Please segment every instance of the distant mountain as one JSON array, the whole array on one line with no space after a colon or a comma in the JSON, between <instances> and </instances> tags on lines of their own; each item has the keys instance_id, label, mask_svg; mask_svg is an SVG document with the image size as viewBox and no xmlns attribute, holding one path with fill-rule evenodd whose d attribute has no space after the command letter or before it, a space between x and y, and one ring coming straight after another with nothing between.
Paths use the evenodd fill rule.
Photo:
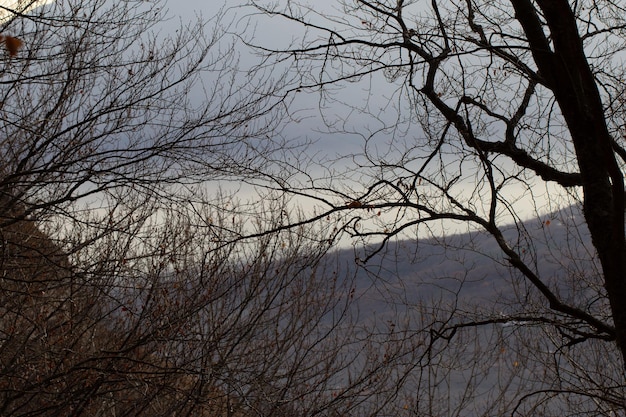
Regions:
<instances>
[{"instance_id":1,"label":"distant mountain","mask_svg":"<svg viewBox=\"0 0 626 417\"><path fill-rule=\"evenodd\" d=\"M329 265L335 265L339 276L345 277L354 292L355 302L352 306L355 339L362 341L363 350L372 341L375 350L393 349L395 340L410 341L406 353L398 354L397 370L408 364L404 392L410 392L419 401L446 404L437 415L511 415L523 401L534 413L519 415L543 415L533 408L536 404L531 392L554 392L565 387L578 387L586 377L584 372L577 374L580 362L601 369L600 376L620 372L612 344L576 343L577 331L587 329L584 324L551 310L548 301L525 277L511 268L493 237L485 233L475 232L442 238L391 241L375 254L376 246L343 249L329 255ZM598 317L608 317L608 307L589 234L579 208L572 206L539 218L505 227L504 237L560 300ZM541 405L543 411L568 410L570 397L552 396ZM355 354L354 369L369 362ZM462 326L458 332L449 331L456 325ZM464 325L481 321L481 326ZM352 352L357 349L351 345L345 349ZM498 403L499 412L490 407ZM358 261L370 257L365 264Z\"/></svg>"},{"instance_id":2,"label":"distant mountain","mask_svg":"<svg viewBox=\"0 0 626 417\"><path fill-rule=\"evenodd\" d=\"M333 260L341 271L340 275L353 277L356 293L361 296L360 309L361 315L389 316L398 305L412 305L421 300L448 300L457 299L462 302L483 303L493 303L500 298L503 292L510 291L513 281L519 286L519 273L513 272L494 238L485 232L475 232L438 238L390 241L376 254L377 246L342 249L332 254ZM590 237L579 207L571 206L539 218L504 227L505 238L528 262L529 266L537 272L541 278L564 297L580 297L581 293L570 294L578 284L573 282L575 274L594 275L596 269ZM360 261L371 256L365 264Z\"/></svg>"}]
</instances>

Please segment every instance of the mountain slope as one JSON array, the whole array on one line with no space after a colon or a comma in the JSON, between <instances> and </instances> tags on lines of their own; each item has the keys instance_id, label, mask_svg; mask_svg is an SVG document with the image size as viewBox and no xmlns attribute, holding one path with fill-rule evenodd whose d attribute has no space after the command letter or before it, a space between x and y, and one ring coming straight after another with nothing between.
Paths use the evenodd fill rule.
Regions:
<instances>
[{"instance_id":1,"label":"mountain slope","mask_svg":"<svg viewBox=\"0 0 626 417\"><path fill-rule=\"evenodd\" d=\"M520 301L520 291L524 292L523 297L541 304L541 297L538 291L517 272L512 270L493 237L485 233L475 232L433 239L389 241L381 250L379 246L361 247L337 251L333 255L342 275L355 277L355 290L364 298L359 308L361 313L389 315L393 309L401 305L408 307L430 301L448 301L485 306L490 305L504 313L520 312L520 308L512 309L515 301ZM511 246L516 249L529 266L552 290L566 301L577 306L586 306L591 298L603 291L592 245L579 208L571 206L541 218L506 227L504 235ZM359 260L369 258L365 264Z\"/></svg>"}]
</instances>

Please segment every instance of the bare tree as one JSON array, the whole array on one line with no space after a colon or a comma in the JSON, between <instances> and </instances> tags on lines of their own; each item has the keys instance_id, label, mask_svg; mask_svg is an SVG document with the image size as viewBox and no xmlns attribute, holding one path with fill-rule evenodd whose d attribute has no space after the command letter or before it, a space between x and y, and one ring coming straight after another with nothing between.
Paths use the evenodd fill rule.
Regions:
<instances>
[{"instance_id":1,"label":"bare tree","mask_svg":"<svg viewBox=\"0 0 626 417\"><path fill-rule=\"evenodd\" d=\"M624 410L624 327L621 277L624 265L622 150L624 73L618 61L624 46L623 10L618 2L460 2L344 1L335 13L291 2L269 8L255 2L249 20L219 12L213 21L167 26L159 3L85 0L53 3L37 9L3 7L2 34L6 49L1 63L0 210L2 292L0 402L1 415L405 415L610 414ZM468 265L461 252L445 252L446 265L460 265L458 270L443 272L442 266L421 277L420 293L412 296L406 283L382 280L405 256L393 238L439 230L453 224L489 232L495 245L490 246L475 233L465 242L440 237L439 245L483 253L501 270L498 296L486 301L464 296L480 279L479 266ZM289 141L282 119L306 122L307 111L299 109L300 95L315 91L327 133L364 138L362 153L317 159L308 144ZM237 26L264 17L283 18L302 27L302 37L282 46L257 45L261 63L244 72L236 37L249 44L255 35ZM342 264L330 264L325 253L346 234L367 245L360 258L373 278L368 291ZM263 187L260 199L248 205L204 194L208 182L225 178ZM585 219L566 211L541 219L545 209L581 200ZM367 309L381 296L394 314L376 317ZM523 206L541 218L532 226L519 220ZM290 197L306 204L306 211L294 211ZM352 97L350 86L363 87ZM217 30L228 26L235 36ZM382 105L372 94L388 98Z\"/></svg>"},{"instance_id":2,"label":"bare tree","mask_svg":"<svg viewBox=\"0 0 626 417\"><path fill-rule=\"evenodd\" d=\"M487 232L498 246L496 252L471 242L441 242L482 253L514 272L503 269L502 296L471 308L451 303L448 318L432 321L430 331L453 353L434 367L422 368L421 386L428 386L428 372L443 372L442 367L450 361L467 370L456 376L485 374L497 358L498 344L513 344L526 363L516 383L485 385L501 389L491 402L502 408L474 408L476 414L557 412L571 406L572 412L608 414L625 408L623 363L626 356L626 261L624 227L624 137L625 75L622 61L626 44L624 4L612 1L404 1L353 1L341 1L329 8L295 1L272 3L251 0L243 12L262 28L281 18L295 30L290 43L269 44L251 32L242 42L253 46L264 58L258 71L275 66L290 76L280 100L295 118L314 114L299 104L304 93L315 95L324 130L338 141L349 136L362 137L364 145L360 152L311 160L272 160L284 170L269 172L256 183L294 194L315 208L305 223L314 223L332 216L348 234L367 243L384 242L362 255L370 261L395 238L431 232L438 236L443 228L467 224L467 230ZM480 397L477 380L467 379L468 396L445 403L456 405L437 410L416 399L413 410L418 415L448 415L461 412ZM584 217L563 211L549 219L542 216L570 204L581 204ZM564 225L567 235L565 247L551 235L551 225ZM480 344L468 351L466 343L456 345L464 355L454 356L456 337ZM506 337L496 337L502 325L513 323L516 330ZM538 218L531 234L520 218L529 215ZM458 361L472 358L483 365L472 370ZM589 234L592 244L583 243ZM438 353L436 342L430 350Z\"/></svg>"},{"instance_id":3,"label":"bare tree","mask_svg":"<svg viewBox=\"0 0 626 417\"><path fill-rule=\"evenodd\" d=\"M63 205L116 189L135 187L154 193L162 192L172 184L189 184L216 178L246 160L244 124L254 124L253 115L263 114L262 93L270 92L237 82L236 53L215 27L215 22L192 21L179 26L165 23L161 4L125 1L112 5L102 1L59 2L38 8L26 14L15 11L14 17L3 23L2 33L17 38L24 44L16 55L6 53L2 63L2 141L0 145L3 163L0 189L8 198L3 199L3 211L20 205L25 215L52 206L57 213L62 212ZM264 118L263 123L269 127L273 122Z\"/></svg>"},{"instance_id":4,"label":"bare tree","mask_svg":"<svg viewBox=\"0 0 626 417\"><path fill-rule=\"evenodd\" d=\"M224 177L254 178L276 144L264 136L278 129L271 97L285 82L269 74L241 80L236 49L216 23L229 24L221 12L212 20L173 27L165 22L159 2L86 0L56 2L34 9L29 1L3 8L2 40L15 39L0 61L1 126L0 147L0 414L4 416L227 416L258 415L269 416L375 414L397 396L405 358L415 340L381 333L375 338L354 316L353 304L358 297L352 276L325 256L341 230L331 218L318 226L291 227L303 218L281 194L265 193L259 201L244 205L228 193L214 195L205 189Z\"/></svg>"},{"instance_id":5,"label":"bare tree","mask_svg":"<svg viewBox=\"0 0 626 417\"><path fill-rule=\"evenodd\" d=\"M46 415L262 415L275 415L288 406L303 412L329 403L304 390L306 384L320 390L346 364L336 359L340 341L326 335L349 324L344 288L350 281L338 282L334 289L314 268L322 253L318 244L308 245L306 236L286 233L236 247L223 245L230 238L224 231L233 219L220 217L219 213L182 212L184 205L174 210L170 204L161 213L165 221L137 226L134 221L122 226L117 236L113 233L69 257L30 222L20 221L3 228L1 333L0 404L3 416ZM153 214L154 206L143 209Z\"/></svg>"}]
</instances>

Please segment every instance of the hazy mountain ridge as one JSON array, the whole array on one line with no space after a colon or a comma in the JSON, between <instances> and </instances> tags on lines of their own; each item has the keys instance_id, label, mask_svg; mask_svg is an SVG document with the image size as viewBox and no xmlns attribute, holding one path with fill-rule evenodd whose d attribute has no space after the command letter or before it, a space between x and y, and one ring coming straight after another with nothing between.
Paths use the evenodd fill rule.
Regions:
<instances>
[{"instance_id":1,"label":"hazy mountain ridge","mask_svg":"<svg viewBox=\"0 0 626 417\"><path fill-rule=\"evenodd\" d=\"M410 305L422 300L457 299L474 303L487 302L492 303L500 298L501 292L510 290L512 280L519 279L519 273L513 272L494 238L486 233L475 232L448 236L444 238L390 241L380 252L374 254L364 265L358 261L371 253L372 249L360 247L340 250L332 254L340 270L340 275L354 276L356 291L363 297L359 307L362 313L388 314L391 305L403 304ZM580 209L574 205L542 217L506 227L504 234L507 240L549 286L562 295L576 290L572 283L576 276L593 274L595 267L592 245Z\"/></svg>"},{"instance_id":2,"label":"hazy mountain ridge","mask_svg":"<svg viewBox=\"0 0 626 417\"><path fill-rule=\"evenodd\" d=\"M546 299L528 280L510 267L493 237L484 232L450 235L444 239L402 240L390 242L364 265L354 261L367 255L366 248L343 249L332 254L345 277L352 277L356 301L352 306L360 332L372 334L393 346L395 336L402 335L416 344L408 348L409 368L405 390L411 393L424 392L423 397L461 404L467 392L479 393L470 403L474 413L461 415L511 415L507 407L515 408L528 393L562 389L573 380L572 386L579 382L577 375L562 386L552 385L553 380L536 376L550 373L553 364L559 372L575 375L576 361L591 361L585 354L598 345L582 343L573 347L568 344L577 336L558 323L559 313L552 310ZM600 275L596 273L595 256L581 212L577 207L567 207L554 213L505 228L505 237L551 290L570 305L610 322ZM570 398L565 395L547 400L545 410L564 410ZM606 364L614 360L613 351L599 355L607 362L598 366L605 372L610 373ZM502 401L500 411L489 409L491 401ZM439 362L422 361L432 353ZM355 368L368 361L357 356ZM459 332L450 330L460 323ZM528 403L531 410L534 403L532 399ZM490 395L501 395L497 400ZM481 325L470 324L483 321ZM432 381L428 375L436 376Z\"/></svg>"}]
</instances>

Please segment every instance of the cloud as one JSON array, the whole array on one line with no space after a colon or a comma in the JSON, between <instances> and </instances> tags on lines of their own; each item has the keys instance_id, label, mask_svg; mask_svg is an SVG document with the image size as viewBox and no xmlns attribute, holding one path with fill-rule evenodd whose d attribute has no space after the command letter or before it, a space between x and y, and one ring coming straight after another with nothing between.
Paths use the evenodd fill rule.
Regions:
<instances>
[{"instance_id":1,"label":"cloud","mask_svg":"<svg viewBox=\"0 0 626 417\"><path fill-rule=\"evenodd\" d=\"M0 23L3 23L11 18L17 14L25 13L31 10L49 3L51 3L55 0L0 0Z\"/></svg>"}]
</instances>

